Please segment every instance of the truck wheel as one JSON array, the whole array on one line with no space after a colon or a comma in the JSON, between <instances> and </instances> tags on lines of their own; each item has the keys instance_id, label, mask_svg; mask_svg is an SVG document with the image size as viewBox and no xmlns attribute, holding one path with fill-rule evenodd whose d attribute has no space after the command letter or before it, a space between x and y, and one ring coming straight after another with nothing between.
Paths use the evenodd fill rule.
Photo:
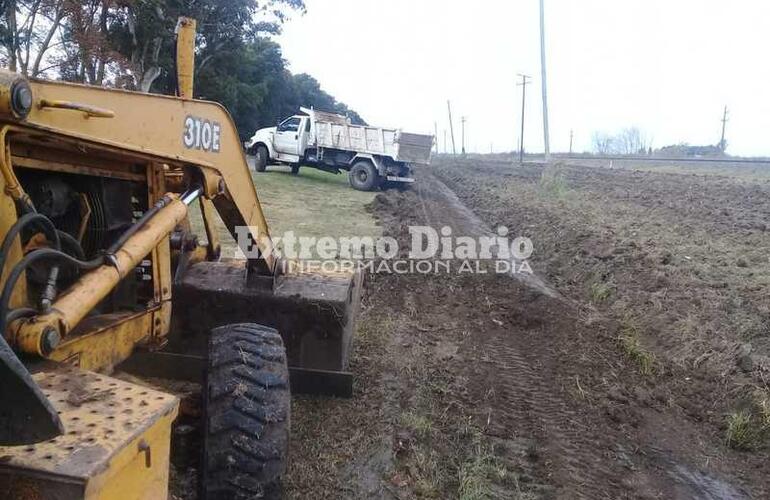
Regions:
<instances>
[{"instance_id":1,"label":"truck wheel","mask_svg":"<svg viewBox=\"0 0 770 500\"><path fill-rule=\"evenodd\" d=\"M256 148L255 161L255 168L257 172L265 172L267 165L269 157L269 153L266 147L261 145Z\"/></svg>"},{"instance_id":2,"label":"truck wheel","mask_svg":"<svg viewBox=\"0 0 770 500\"><path fill-rule=\"evenodd\" d=\"M349 180L352 187L357 190L362 191L373 191L379 184L380 179L376 169L372 164L366 161L360 161L353 166L349 173Z\"/></svg>"},{"instance_id":3,"label":"truck wheel","mask_svg":"<svg viewBox=\"0 0 770 500\"><path fill-rule=\"evenodd\" d=\"M292 164L291 167L291 171L292 175L298 175L300 170L301 165L299 164Z\"/></svg>"},{"instance_id":4,"label":"truck wheel","mask_svg":"<svg viewBox=\"0 0 770 500\"><path fill-rule=\"evenodd\" d=\"M206 500L263 498L268 499L281 498L281 478L285 473L289 439L290 417L290 395L288 371L285 351L281 337L276 330L255 324L235 324L214 329L209 340L209 357L203 396L204 417L203 452L201 467L200 496Z\"/></svg>"}]
</instances>

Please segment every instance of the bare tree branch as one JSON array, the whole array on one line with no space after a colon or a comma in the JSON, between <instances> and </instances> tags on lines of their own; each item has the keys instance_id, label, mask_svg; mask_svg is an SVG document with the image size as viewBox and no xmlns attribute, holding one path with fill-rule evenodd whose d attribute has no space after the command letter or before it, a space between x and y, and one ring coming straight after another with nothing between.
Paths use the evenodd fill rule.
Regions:
<instances>
[{"instance_id":1,"label":"bare tree branch","mask_svg":"<svg viewBox=\"0 0 770 500\"><path fill-rule=\"evenodd\" d=\"M44 56L51 46L51 42L56 32L59 28L63 17L63 11L61 2L57 2L56 13L51 26L48 31L39 48L30 75L33 78L37 77L41 74L40 67Z\"/></svg>"}]
</instances>

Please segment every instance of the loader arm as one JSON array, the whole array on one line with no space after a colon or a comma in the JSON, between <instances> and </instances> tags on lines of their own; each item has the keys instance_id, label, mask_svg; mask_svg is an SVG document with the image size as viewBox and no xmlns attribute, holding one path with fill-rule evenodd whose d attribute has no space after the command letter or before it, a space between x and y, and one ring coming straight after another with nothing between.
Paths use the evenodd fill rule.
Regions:
<instances>
[{"instance_id":1,"label":"loader arm","mask_svg":"<svg viewBox=\"0 0 770 500\"><path fill-rule=\"evenodd\" d=\"M218 213L230 233L237 239L239 226L245 226L260 251L258 256L249 260L249 272L270 277L276 268L269 231L234 124L224 108L214 103L57 82L27 81L16 74L0 70L0 184L2 188L2 229L7 230L16 219L16 207L32 207L30 197L17 178L17 166L46 171L64 168L89 174L88 157L119 158L154 166L169 188L168 196L173 197L194 186L200 186L201 202L207 230L212 237L214 210ZM148 252L165 240L188 213L184 208L175 217L159 216L154 223L164 227L148 241L150 224L141 232L145 243L130 261L114 263L91 272L60 296L49 313L16 323L15 334L9 334L4 320L0 335L6 335L17 350L49 359L60 360L82 355L89 357L78 362L95 369L107 369L130 354L137 343L145 342L151 319L164 326L153 333L158 340L167 334L170 311L170 293L165 287L156 304L127 321L105 319L93 337L65 338ZM6 379L0 398L4 405L14 403L11 410L0 412L0 443L29 442L54 435L62 429L55 412L22 364L3 340L0 350L0 370ZM25 279L21 279L12 292L10 307L27 307ZM1 265L7 271L21 259L21 250L16 243ZM116 164L114 175L123 175L140 182L146 180L142 174L122 172ZM51 156L50 152L66 146L70 157ZM59 350L40 350L53 337L52 347L63 341ZM117 331L124 332L120 341L108 340ZM4 287L7 276L0 268L0 282ZM209 252L209 259L217 259L217 252ZM216 247L216 240L210 236L211 248ZM245 242L244 253L253 255ZM68 164L70 158L79 165Z\"/></svg>"},{"instance_id":2,"label":"loader arm","mask_svg":"<svg viewBox=\"0 0 770 500\"><path fill-rule=\"evenodd\" d=\"M169 174L178 173L185 167L198 167L203 177L206 198L212 201L229 232L237 240L236 227L247 226L261 256L250 263L251 269L261 274L272 275L276 266L269 230L234 123L228 112L219 104L205 101L185 100L179 98L58 82L30 81L34 103L28 117L14 126L17 132L55 134L75 139L87 145L135 152L150 159L169 165ZM248 255L249 247L241 249Z\"/></svg>"}]
</instances>

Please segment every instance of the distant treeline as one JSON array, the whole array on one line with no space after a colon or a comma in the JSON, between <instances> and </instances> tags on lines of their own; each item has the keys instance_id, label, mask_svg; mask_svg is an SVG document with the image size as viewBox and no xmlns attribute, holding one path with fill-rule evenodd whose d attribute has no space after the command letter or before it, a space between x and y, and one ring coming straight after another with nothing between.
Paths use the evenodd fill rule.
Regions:
<instances>
[{"instance_id":1,"label":"distant treeline","mask_svg":"<svg viewBox=\"0 0 770 500\"><path fill-rule=\"evenodd\" d=\"M636 127L627 127L616 133L594 132L592 136L592 152L601 155L639 155L673 157L717 157L726 156L727 141L722 141L718 144L701 146L684 143L669 145L653 150L651 138Z\"/></svg>"},{"instance_id":2,"label":"distant treeline","mask_svg":"<svg viewBox=\"0 0 770 500\"><path fill-rule=\"evenodd\" d=\"M50 78L150 92L173 94L176 89L174 64L175 46L174 29L179 16L193 17L198 21L195 86L196 97L222 102L233 116L243 139L251 135L255 129L276 124L279 119L297 112L300 106L310 106L349 115L355 122L364 123L359 115L321 89L318 81L306 74L294 75L289 72L279 45L269 37L278 33L290 15L304 13L304 0L197 0L191 3L173 0L0 0L0 65L34 78Z\"/></svg>"}]
</instances>

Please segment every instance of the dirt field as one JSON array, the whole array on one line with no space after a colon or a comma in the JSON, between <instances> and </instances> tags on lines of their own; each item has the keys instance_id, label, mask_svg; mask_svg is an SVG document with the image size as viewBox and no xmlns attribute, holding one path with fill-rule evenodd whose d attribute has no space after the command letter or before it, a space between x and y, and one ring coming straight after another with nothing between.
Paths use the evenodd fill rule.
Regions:
<instances>
[{"instance_id":1,"label":"dirt field","mask_svg":"<svg viewBox=\"0 0 770 500\"><path fill-rule=\"evenodd\" d=\"M356 381L354 398L345 400L299 396L292 401L292 457L286 484L286 498L450 498L473 499L674 498L737 499L770 497L767 438L770 434L770 401L766 379L770 365L769 305L766 293L770 263L764 251L769 245L770 184L760 174L729 176L722 170L698 174L564 165L519 167L503 160L480 157L464 160L440 159L428 172L421 172L413 191L380 193L367 207L385 234L406 242L408 225L451 226L455 235L480 236L501 225L534 241L535 253L530 262L537 276L523 280L499 274L370 275L351 361Z\"/></svg>"},{"instance_id":2,"label":"dirt field","mask_svg":"<svg viewBox=\"0 0 770 500\"><path fill-rule=\"evenodd\" d=\"M355 398L349 402L298 397L294 406L293 457L286 493L293 498L763 498L770 496L766 441L770 419L766 384L768 344L766 283L768 272L766 219L770 205L766 181L734 180L724 176L640 172L563 166L523 166L476 160L439 162L409 193L382 193L370 207L388 234L404 238L407 224L448 225L472 237L500 224L535 240L534 269L563 296L555 300L506 275L374 276L369 283L362 322L353 357L357 381Z\"/></svg>"}]
</instances>

